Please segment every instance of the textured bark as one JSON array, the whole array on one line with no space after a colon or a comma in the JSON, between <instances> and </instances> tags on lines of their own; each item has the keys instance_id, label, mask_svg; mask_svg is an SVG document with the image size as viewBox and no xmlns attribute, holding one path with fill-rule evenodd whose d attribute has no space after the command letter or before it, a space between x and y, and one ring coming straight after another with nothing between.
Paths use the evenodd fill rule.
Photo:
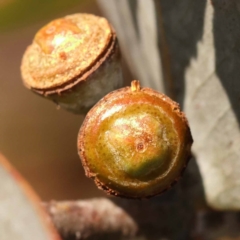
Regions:
<instances>
[{"instance_id":1,"label":"textured bark","mask_svg":"<svg viewBox=\"0 0 240 240\"><path fill-rule=\"evenodd\" d=\"M154 199L142 201L119 199L112 198L110 199L98 198L86 200L57 202L43 203L49 213L56 227L61 235L63 240L76 240L81 239L94 240L92 239L101 240L112 239L116 240L120 239L129 240L140 240L173 239L198 240L236 240L240 239L240 231L239 227L240 221L240 214L235 212L226 212L214 211L210 209L197 209L190 228L188 230L189 234L184 236L182 235L176 236L173 232L178 231L186 225L187 221L183 208L180 221L179 222L179 209L163 201L163 195Z\"/></svg>"},{"instance_id":2,"label":"textured bark","mask_svg":"<svg viewBox=\"0 0 240 240\"><path fill-rule=\"evenodd\" d=\"M118 239L121 237L131 237L136 235L137 229L137 225L131 216L125 211L109 200L102 198L97 199L91 199L91 200L55 202L45 203L44 205L49 213L56 227L59 231L63 239Z\"/></svg>"},{"instance_id":3,"label":"textured bark","mask_svg":"<svg viewBox=\"0 0 240 240\"><path fill-rule=\"evenodd\" d=\"M180 209L174 204L161 197L157 197L150 200L139 201L119 199L95 199L83 201L50 202L44 204L61 236L64 240L91 239L143 239L156 239L159 237L166 237L166 239L189 239L184 230L186 224L189 224L189 219L187 219L184 209ZM171 208L176 214L174 218L168 216ZM171 198L175 193L171 192L168 197ZM184 221L180 221L182 217ZM180 226L181 231L178 230ZM178 228L177 234L175 233Z\"/></svg>"}]
</instances>

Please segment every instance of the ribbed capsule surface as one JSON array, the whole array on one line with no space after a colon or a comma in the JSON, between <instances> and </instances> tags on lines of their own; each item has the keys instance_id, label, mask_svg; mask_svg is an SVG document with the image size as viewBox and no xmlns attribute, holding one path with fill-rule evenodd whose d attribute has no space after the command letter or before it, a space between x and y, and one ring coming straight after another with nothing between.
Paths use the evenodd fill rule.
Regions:
<instances>
[{"instance_id":1,"label":"ribbed capsule surface","mask_svg":"<svg viewBox=\"0 0 240 240\"><path fill-rule=\"evenodd\" d=\"M140 88L138 81L133 81L131 87L124 88L111 92L102 99L89 111L79 132L78 141L78 146L79 154L87 176L93 178L98 187L106 191L110 194L130 198L141 198L150 197L158 194L171 187L180 177L190 157L190 150L192 143L192 138L186 117L180 110L178 104L173 101L166 96L149 88Z\"/></svg>"}]
</instances>

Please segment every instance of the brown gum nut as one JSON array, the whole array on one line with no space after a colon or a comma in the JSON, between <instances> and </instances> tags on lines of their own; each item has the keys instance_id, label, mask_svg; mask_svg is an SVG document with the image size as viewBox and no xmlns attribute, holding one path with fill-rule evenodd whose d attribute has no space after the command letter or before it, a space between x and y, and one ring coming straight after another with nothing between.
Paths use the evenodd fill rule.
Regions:
<instances>
[{"instance_id":1,"label":"brown gum nut","mask_svg":"<svg viewBox=\"0 0 240 240\"><path fill-rule=\"evenodd\" d=\"M79 132L78 139L78 151L87 176L93 178L98 187L113 195L129 198L144 198L156 195L170 188L181 176L191 155L190 150L193 141L187 120L183 112L180 111L178 104L166 96L149 88L140 88L139 81L133 81L131 87L127 87L111 92L102 99L89 111Z\"/></svg>"},{"instance_id":2,"label":"brown gum nut","mask_svg":"<svg viewBox=\"0 0 240 240\"><path fill-rule=\"evenodd\" d=\"M120 52L115 32L105 18L99 17L89 14L74 14L52 21L37 32L33 42L27 49L24 54L22 61L21 70L24 85L32 91L53 101L62 107L76 113L85 113L100 99L109 92L122 86L122 75L120 63Z\"/></svg>"}]
</instances>

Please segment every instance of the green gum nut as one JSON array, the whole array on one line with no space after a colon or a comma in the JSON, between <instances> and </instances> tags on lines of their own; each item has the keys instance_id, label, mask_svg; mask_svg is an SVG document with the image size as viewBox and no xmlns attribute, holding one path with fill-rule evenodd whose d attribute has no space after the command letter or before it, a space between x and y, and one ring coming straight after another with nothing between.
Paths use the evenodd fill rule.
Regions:
<instances>
[{"instance_id":1,"label":"green gum nut","mask_svg":"<svg viewBox=\"0 0 240 240\"><path fill-rule=\"evenodd\" d=\"M156 195L171 187L180 177L190 157L190 149L193 141L186 117L180 110L178 104L174 102L166 96L149 88L140 88L139 81L133 81L131 87L124 88L111 92L98 102L89 112L79 132L78 141L78 145L79 155L82 161L87 177L93 178L98 187L113 195L130 198L144 198Z\"/></svg>"}]
</instances>

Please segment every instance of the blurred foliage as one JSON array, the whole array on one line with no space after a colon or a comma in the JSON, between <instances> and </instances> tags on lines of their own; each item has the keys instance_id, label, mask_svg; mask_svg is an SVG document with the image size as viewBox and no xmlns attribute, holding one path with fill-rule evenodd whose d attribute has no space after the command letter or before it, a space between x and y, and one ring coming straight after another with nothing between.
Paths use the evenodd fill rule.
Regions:
<instances>
[{"instance_id":1,"label":"blurred foliage","mask_svg":"<svg viewBox=\"0 0 240 240\"><path fill-rule=\"evenodd\" d=\"M42 19L55 15L62 11L75 6L78 6L84 2L87 2L87 0L70 0L72 1L64 0L0 0L0 32L5 32L10 30L16 28L27 25L31 22L35 22Z\"/></svg>"}]
</instances>

